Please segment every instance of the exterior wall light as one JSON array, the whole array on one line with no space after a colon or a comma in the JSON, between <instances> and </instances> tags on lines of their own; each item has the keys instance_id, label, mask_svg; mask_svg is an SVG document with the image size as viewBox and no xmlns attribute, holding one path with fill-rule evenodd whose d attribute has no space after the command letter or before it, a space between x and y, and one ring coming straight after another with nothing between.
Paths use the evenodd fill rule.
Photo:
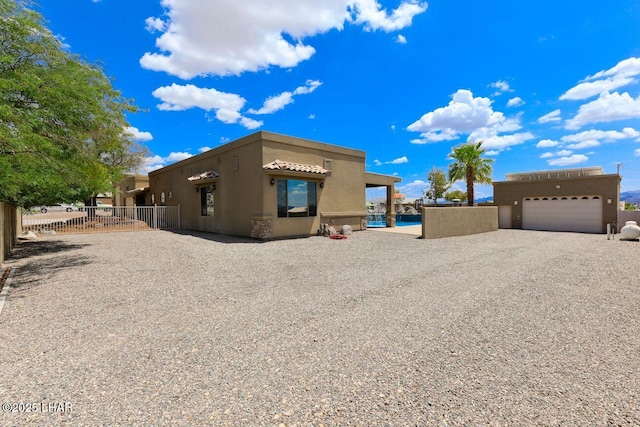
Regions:
<instances>
[{"instance_id":1,"label":"exterior wall light","mask_svg":"<svg viewBox=\"0 0 640 427\"><path fill-rule=\"evenodd\" d=\"M196 186L195 188L195 192L198 193L200 192L200 188Z\"/></svg>"},{"instance_id":2,"label":"exterior wall light","mask_svg":"<svg viewBox=\"0 0 640 427\"><path fill-rule=\"evenodd\" d=\"M516 205L518 205L518 201L516 200L514 200L513 204Z\"/></svg>"},{"instance_id":3,"label":"exterior wall light","mask_svg":"<svg viewBox=\"0 0 640 427\"><path fill-rule=\"evenodd\" d=\"M555 187L556 189L560 189L560 185L558 183Z\"/></svg>"},{"instance_id":4,"label":"exterior wall light","mask_svg":"<svg viewBox=\"0 0 640 427\"><path fill-rule=\"evenodd\" d=\"M611 204L612 203L612 199L608 198L607 200L607 204Z\"/></svg>"},{"instance_id":5,"label":"exterior wall light","mask_svg":"<svg viewBox=\"0 0 640 427\"><path fill-rule=\"evenodd\" d=\"M319 188L324 188L324 181L321 181L319 185L321 187Z\"/></svg>"},{"instance_id":6,"label":"exterior wall light","mask_svg":"<svg viewBox=\"0 0 640 427\"><path fill-rule=\"evenodd\" d=\"M276 180L274 179L276 178L271 178L270 183L271 186L275 185Z\"/></svg>"}]
</instances>

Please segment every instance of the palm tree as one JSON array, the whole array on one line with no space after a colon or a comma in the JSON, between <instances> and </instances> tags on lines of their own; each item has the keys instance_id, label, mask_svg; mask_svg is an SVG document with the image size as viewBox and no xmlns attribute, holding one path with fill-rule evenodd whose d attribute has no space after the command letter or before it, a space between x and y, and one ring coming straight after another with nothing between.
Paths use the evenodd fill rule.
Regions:
<instances>
[{"instance_id":1,"label":"palm tree","mask_svg":"<svg viewBox=\"0 0 640 427\"><path fill-rule=\"evenodd\" d=\"M448 157L456 161L449 166L448 173L449 179L452 183L459 180L466 180L468 205L473 207L474 201L474 182L490 184L491 182L492 164L494 160L481 157L487 151L481 148L483 141L473 143L470 142L453 148L452 152Z\"/></svg>"}]
</instances>

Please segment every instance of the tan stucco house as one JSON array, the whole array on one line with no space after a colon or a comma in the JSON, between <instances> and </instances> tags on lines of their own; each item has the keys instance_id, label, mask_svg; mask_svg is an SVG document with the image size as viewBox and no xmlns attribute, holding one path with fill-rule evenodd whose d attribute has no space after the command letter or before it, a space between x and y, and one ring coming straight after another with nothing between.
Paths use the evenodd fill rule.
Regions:
<instances>
[{"instance_id":1,"label":"tan stucco house","mask_svg":"<svg viewBox=\"0 0 640 427\"><path fill-rule=\"evenodd\" d=\"M391 200L394 190L394 184L401 181L396 177L367 173L365 169L365 155L363 151L267 132L261 131L149 173L149 195L151 204L180 206L181 228L186 229L236 235L264 239L314 235L324 223L338 228L348 224L355 230L366 228L366 186L383 186L387 188L387 199ZM387 226L395 226L395 212L388 212Z\"/></svg>"},{"instance_id":2,"label":"tan stucco house","mask_svg":"<svg viewBox=\"0 0 640 427\"><path fill-rule=\"evenodd\" d=\"M569 231L593 233L606 233L607 225L616 223L620 196L620 184L621 178L619 174L605 174L601 166L593 167L506 174L506 181L493 182L494 194L494 203L499 209L499 227L551 231Z\"/></svg>"},{"instance_id":3,"label":"tan stucco house","mask_svg":"<svg viewBox=\"0 0 640 427\"><path fill-rule=\"evenodd\" d=\"M119 183L116 191L115 206L142 206L152 204L149 195L149 179L148 175L134 174L129 174Z\"/></svg>"}]
</instances>

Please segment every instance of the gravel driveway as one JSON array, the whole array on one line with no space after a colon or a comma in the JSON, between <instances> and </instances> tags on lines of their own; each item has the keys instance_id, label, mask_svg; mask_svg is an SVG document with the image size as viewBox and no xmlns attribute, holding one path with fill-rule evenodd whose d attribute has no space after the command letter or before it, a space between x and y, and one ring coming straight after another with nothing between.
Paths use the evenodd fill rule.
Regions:
<instances>
[{"instance_id":1,"label":"gravel driveway","mask_svg":"<svg viewBox=\"0 0 640 427\"><path fill-rule=\"evenodd\" d=\"M602 235L503 230L493 233L436 240L420 240L411 235L363 231L341 241L319 237L262 243L218 235L151 232L58 236L22 244L4 266L15 267L11 288L0 318L0 402L14 402L18 412L32 403L37 412L0 413L0 425L187 425L312 425L409 426L446 425L640 425L640 289L638 278L639 242L609 241Z\"/></svg>"}]
</instances>

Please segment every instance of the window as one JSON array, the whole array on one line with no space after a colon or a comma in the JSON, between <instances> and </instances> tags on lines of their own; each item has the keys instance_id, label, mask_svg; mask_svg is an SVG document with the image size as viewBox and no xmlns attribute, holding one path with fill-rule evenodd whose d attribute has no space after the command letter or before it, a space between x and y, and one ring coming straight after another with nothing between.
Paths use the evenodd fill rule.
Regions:
<instances>
[{"instance_id":1,"label":"window","mask_svg":"<svg viewBox=\"0 0 640 427\"><path fill-rule=\"evenodd\" d=\"M160 193L160 201L161 205L165 205L165 193L164 191Z\"/></svg>"},{"instance_id":2,"label":"window","mask_svg":"<svg viewBox=\"0 0 640 427\"><path fill-rule=\"evenodd\" d=\"M279 218L296 217L315 217L317 214L317 205L316 182L311 181L295 180L277 179L277 206Z\"/></svg>"},{"instance_id":3,"label":"window","mask_svg":"<svg viewBox=\"0 0 640 427\"><path fill-rule=\"evenodd\" d=\"M213 186L200 187L201 211L201 216L214 217L214 203Z\"/></svg>"}]
</instances>

